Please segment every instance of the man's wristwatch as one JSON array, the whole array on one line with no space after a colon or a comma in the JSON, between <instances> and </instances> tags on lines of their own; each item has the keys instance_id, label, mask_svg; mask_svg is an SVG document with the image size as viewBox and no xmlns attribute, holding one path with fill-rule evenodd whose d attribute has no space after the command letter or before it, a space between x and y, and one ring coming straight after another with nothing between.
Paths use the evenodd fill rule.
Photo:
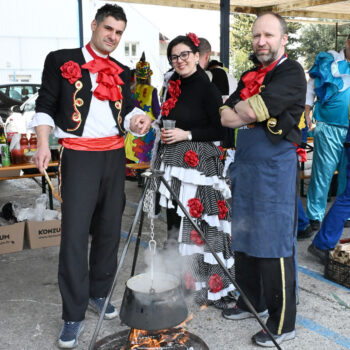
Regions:
<instances>
[{"instance_id":1,"label":"man's wristwatch","mask_svg":"<svg viewBox=\"0 0 350 350\"><path fill-rule=\"evenodd\" d=\"M192 134L190 130L189 133L187 137L187 138L190 142L192 139Z\"/></svg>"}]
</instances>

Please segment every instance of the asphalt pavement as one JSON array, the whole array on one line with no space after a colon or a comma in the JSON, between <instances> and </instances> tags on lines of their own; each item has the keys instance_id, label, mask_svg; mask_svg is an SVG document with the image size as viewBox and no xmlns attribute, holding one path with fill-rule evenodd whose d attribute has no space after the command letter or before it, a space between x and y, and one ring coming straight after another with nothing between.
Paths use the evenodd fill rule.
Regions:
<instances>
[{"instance_id":1,"label":"asphalt pavement","mask_svg":"<svg viewBox=\"0 0 350 350\"><path fill-rule=\"evenodd\" d=\"M61 301L57 281L58 247L31 249L25 247L24 251L0 255L0 350L48 350L57 349L57 337L62 324L61 315ZM325 350L350 349L350 289L329 281L323 277L324 267L306 251L313 238L305 240L298 242L299 302L297 310L296 339L281 344L281 348L286 350L290 349ZM262 328L254 318L240 321L226 320L221 315L221 311L211 306L201 310L191 299L187 298L188 309L193 318L186 325L186 329L201 338L211 350L248 349L259 349L251 343L251 336ZM23 207L32 205L34 200L41 194L41 188L31 179L0 181L0 206L10 201L19 201ZM127 204L123 218L123 238L121 242L120 251L124 246L126 236L134 220L136 210L142 191L135 182L126 181ZM121 304L125 288L125 283L130 276L135 244L134 239L129 248L111 301L119 308ZM79 340L78 350L87 350L99 317L88 310L85 321L85 330ZM150 237L150 222L146 218L142 235L142 239L136 269L136 274L143 272L146 266L144 258ZM104 321L98 339L102 339L114 333L127 329L117 318L110 321ZM160 249L165 239L166 225L161 217L155 220L155 239ZM346 228L342 237L350 237L350 229ZM54 201L55 209L59 208L58 203ZM305 205L305 198L301 199Z\"/></svg>"}]
</instances>

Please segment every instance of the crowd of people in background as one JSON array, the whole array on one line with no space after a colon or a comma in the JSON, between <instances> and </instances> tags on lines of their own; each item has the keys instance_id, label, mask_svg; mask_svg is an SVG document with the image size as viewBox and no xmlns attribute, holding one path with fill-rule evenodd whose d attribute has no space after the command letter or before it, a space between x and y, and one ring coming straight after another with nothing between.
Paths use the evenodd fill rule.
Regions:
<instances>
[{"instance_id":1,"label":"crowd of people in background","mask_svg":"<svg viewBox=\"0 0 350 350\"><path fill-rule=\"evenodd\" d=\"M124 191L125 163L149 163L152 168L163 171L165 179L202 231L197 232L165 186L158 179L151 183L159 205L166 212L167 238L163 249L177 249L185 267L182 276L184 289L191 292L197 305L212 305L222 310L223 318L236 321L255 316L242 295L236 297L230 276L236 281L260 317L267 317L266 326L278 344L295 338L297 291L296 239L310 239L318 231L307 251L324 263L328 253L340 239L343 227L350 215L350 168L346 158L349 154L350 35L343 51L320 52L309 73L310 79L307 84L304 71L299 63L287 57L285 50L288 39L286 21L274 12L259 14L252 27L253 67L236 80L218 60L210 60L212 50L209 42L193 33L177 36L168 44L167 55L170 66L160 92L151 83L152 70L144 52L130 76L129 68L109 56L118 45L128 22L121 6L106 4L98 10L91 26L91 40L85 47L51 52L46 58L41 87L32 124L38 136L38 150L34 158L41 173L47 168L50 157L48 137L52 129L62 145L61 157L62 235L59 259L59 284L63 307L63 323L58 343L61 348L75 348L84 326L85 313L89 304L98 314L102 312L116 269L121 222L125 201ZM305 160L304 139L298 125L305 110L306 128L312 129L311 111L314 104L312 118L317 123L313 131L314 147L311 177L307 195L306 215L299 196L299 162ZM338 197L324 220L329 187L334 173L338 169ZM268 334L263 330L252 336L253 343L265 347L275 346ZM115 318L119 312L108 302L105 315L107 319ZM231 164L226 168L222 146L231 150ZM213 249L231 275L226 275L212 253ZM88 254L88 235L92 234L91 249Z\"/></svg>"}]
</instances>

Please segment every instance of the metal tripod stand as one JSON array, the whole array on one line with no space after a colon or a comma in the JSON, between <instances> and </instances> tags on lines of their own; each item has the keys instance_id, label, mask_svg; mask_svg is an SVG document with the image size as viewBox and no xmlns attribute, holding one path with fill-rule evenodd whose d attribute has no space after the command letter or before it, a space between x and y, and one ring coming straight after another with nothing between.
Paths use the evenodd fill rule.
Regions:
<instances>
[{"instance_id":1,"label":"metal tripod stand","mask_svg":"<svg viewBox=\"0 0 350 350\"><path fill-rule=\"evenodd\" d=\"M131 274L132 277L135 271L135 270L141 237L144 215L142 208L146 193L150 183L151 179L159 177L162 182L170 193L173 199L174 199L194 228L198 233L207 246L217 262L221 267L229 279L238 291L249 310L257 320L266 333L267 333L277 349L281 350L281 348L254 308L245 294L231 275L219 257L210 245L205 236L197 224L192 218L175 193L164 178L163 176L164 172L152 169L149 169L141 175L146 179L146 180L143 192L138 205L135 216L127 237L118 265L110 291L106 299L97 324L89 346L89 350L94 350L95 343L102 324L105 313L116 285L118 275L124 262L127 251L141 211L142 211L141 217L135 249Z\"/></svg>"}]
</instances>

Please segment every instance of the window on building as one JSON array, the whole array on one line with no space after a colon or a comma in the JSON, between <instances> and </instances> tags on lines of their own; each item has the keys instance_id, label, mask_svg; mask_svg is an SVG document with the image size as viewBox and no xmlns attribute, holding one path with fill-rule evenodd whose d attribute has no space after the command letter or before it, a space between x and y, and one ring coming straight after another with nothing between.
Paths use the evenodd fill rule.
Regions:
<instances>
[{"instance_id":1,"label":"window on building","mask_svg":"<svg viewBox=\"0 0 350 350\"><path fill-rule=\"evenodd\" d=\"M125 45L125 56L132 58L137 58L138 56L138 45L140 45L136 42L126 42Z\"/></svg>"}]
</instances>

